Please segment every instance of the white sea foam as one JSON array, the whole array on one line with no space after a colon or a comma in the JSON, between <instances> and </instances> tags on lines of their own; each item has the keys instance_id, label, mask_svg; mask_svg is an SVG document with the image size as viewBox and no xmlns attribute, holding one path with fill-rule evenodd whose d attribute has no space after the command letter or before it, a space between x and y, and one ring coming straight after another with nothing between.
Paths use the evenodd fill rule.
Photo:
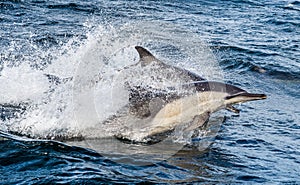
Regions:
<instances>
[{"instance_id":1,"label":"white sea foam","mask_svg":"<svg viewBox=\"0 0 300 185\"><path fill-rule=\"evenodd\" d=\"M41 99L44 95L44 94L48 89L48 82L46 76L44 76L42 72L37 70L32 69L28 64L24 63L16 67L8 67L4 66L3 70L0 73L0 104L7 103L13 103L31 101L35 101Z\"/></svg>"}]
</instances>

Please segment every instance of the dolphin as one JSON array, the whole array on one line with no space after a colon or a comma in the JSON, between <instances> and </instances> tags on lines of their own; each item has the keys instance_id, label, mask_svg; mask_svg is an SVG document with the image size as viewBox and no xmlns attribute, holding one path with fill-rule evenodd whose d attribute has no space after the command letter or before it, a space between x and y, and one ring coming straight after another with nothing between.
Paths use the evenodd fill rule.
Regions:
<instances>
[{"instance_id":1,"label":"dolphin","mask_svg":"<svg viewBox=\"0 0 300 185\"><path fill-rule=\"evenodd\" d=\"M232 105L244 102L265 99L268 97L264 94L260 94L250 93L238 87L225 83L213 81L208 81L196 74L185 69L166 64L158 59L146 49L140 46L135 47L141 60L136 64L143 68L150 66L154 67L154 70L159 70L158 73L166 78L173 78L180 79L178 87L168 86L164 88L155 88L147 86L132 86L128 87L130 92L129 99L129 103L125 111L121 112L105 121L105 124L113 122L124 123L124 128L119 130L115 137L121 140L137 142L151 142L153 138L172 132L178 127L185 128L181 131L191 131L204 125L208 120L211 114L223 108L238 114L240 110L237 109Z\"/></svg>"}]
</instances>

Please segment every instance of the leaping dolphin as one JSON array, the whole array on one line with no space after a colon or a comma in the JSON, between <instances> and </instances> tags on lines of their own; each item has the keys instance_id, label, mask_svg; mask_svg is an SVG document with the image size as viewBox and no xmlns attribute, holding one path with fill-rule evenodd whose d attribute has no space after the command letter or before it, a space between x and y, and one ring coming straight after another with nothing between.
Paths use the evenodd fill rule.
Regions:
<instances>
[{"instance_id":1,"label":"leaping dolphin","mask_svg":"<svg viewBox=\"0 0 300 185\"><path fill-rule=\"evenodd\" d=\"M159 60L147 50L140 46L136 46L140 59L137 64L143 68L151 65L155 66L154 70L160 69L159 73L167 78L180 78L182 84L178 86L185 91L178 92L175 87L171 86L164 89L158 89L146 86L133 86L129 87L130 91L128 110L110 119L105 122L123 122L126 126L116 134L116 138L140 142L148 142L150 138L172 131L178 126L185 125L185 131L190 131L199 127L205 124L212 113L222 109L226 109L239 114L239 110L231 106L234 104L250 101L265 99L267 96L263 94L248 93L247 91L232 85L219 82L208 81L196 74L184 69L169 65Z\"/></svg>"}]
</instances>

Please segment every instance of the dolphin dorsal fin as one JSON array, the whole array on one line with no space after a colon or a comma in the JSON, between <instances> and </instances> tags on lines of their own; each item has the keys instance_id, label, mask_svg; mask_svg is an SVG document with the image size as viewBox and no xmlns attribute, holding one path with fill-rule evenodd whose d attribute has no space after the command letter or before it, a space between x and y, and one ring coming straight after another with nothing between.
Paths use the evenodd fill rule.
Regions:
<instances>
[{"instance_id":1,"label":"dolphin dorsal fin","mask_svg":"<svg viewBox=\"0 0 300 185\"><path fill-rule=\"evenodd\" d=\"M143 67L153 62L158 62L159 60L155 57L146 49L140 46L135 46L135 48L139 54L141 66Z\"/></svg>"}]
</instances>

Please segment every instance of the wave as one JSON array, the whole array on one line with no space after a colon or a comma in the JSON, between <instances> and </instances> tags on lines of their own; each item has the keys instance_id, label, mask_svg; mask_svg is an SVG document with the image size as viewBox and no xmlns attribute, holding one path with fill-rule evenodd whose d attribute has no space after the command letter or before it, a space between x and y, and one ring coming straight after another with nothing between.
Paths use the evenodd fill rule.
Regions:
<instances>
[{"instance_id":1,"label":"wave","mask_svg":"<svg viewBox=\"0 0 300 185\"><path fill-rule=\"evenodd\" d=\"M241 71L252 71L256 72L265 73L266 71L267 70L257 64L255 64L251 58L248 56L254 55L259 56L263 56L276 55L275 53L273 54L265 53L261 51L255 50L251 50L247 48L240 47L234 46L217 46L216 48L215 46L216 54L219 59L220 64L224 70L231 70L235 69Z\"/></svg>"},{"instance_id":2,"label":"wave","mask_svg":"<svg viewBox=\"0 0 300 185\"><path fill-rule=\"evenodd\" d=\"M64 10L64 9L68 10L72 10L81 12L92 13L99 11L99 6L96 6L91 3L87 3L81 2L80 4L78 3L74 3L56 4L49 4L48 3L47 8L52 9L60 9Z\"/></svg>"},{"instance_id":3,"label":"wave","mask_svg":"<svg viewBox=\"0 0 300 185\"><path fill-rule=\"evenodd\" d=\"M271 68L268 69L267 67L267 74L272 77L277 79L284 80L299 81L300 79L300 72L295 71L291 71L287 69L285 70L281 69L277 69L269 67Z\"/></svg>"},{"instance_id":4,"label":"wave","mask_svg":"<svg viewBox=\"0 0 300 185\"><path fill-rule=\"evenodd\" d=\"M212 48L215 52L219 60L220 66L225 70L236 70L240 72L246 72L248 71L262 73L271 77L284 80L299 80L300 78L299 67L297 67L297 60L289 59L295 62L285 63L279 63L280 61L276 63L272 61L265 61L275 58L282 60L282 58L286 58L286 56L283 56L275 51L270 51L262 49L252 49L244 47L232 46L212 46Z\"/></svg>"},{"instance_id":5,"label":"wave","mask_svg":"<svg viewBox=\"0 0 300 185\"><path fill-rule=\"evenodd\" d=\"M288 27L290 29L288 30L295 31L295 29L300 27L299 23L300 23L299 21L295 20L277 19L272 18L272 19L267 20L266 23L269 24L274 24L276 26L281 26L283 25Z\"/></svg>"},{"instance_id":6,"label":"wave","mask_svg":"<svg viewBox=\"0 0 300 185\"><path fill-rule=\"evenodd\" d=\"M217 149L211 150L208 154L202 153L192 149L181 150L174 156L168 160L162 161L155 158L153 160L146 155L144 158L137 158L139 150L135 154L127 155L120 151L120 153L111 153L108 157L92 150L55 141L26 139L8 134L0 131L0 151L1 155L0 162L1 166L8 170L1 171L1 180L8 184L16 184L24 182L31 184L54 184L58 183L67 184L98 184L99 182L112 183L140 184L165 183L183 183L220 182L224 181L217 172L221 170L234 168L239 162L236 156L227 154L228 152ZM149 156L155 155L159 156L162 154L149 151ZM132 144L131 148L137 147ZM201 173L199 176L199 169L201 169ZM140 165L143 163L148 165ZM241 165L239 167L246 167Z\"/></svg>"}]
</instances>

